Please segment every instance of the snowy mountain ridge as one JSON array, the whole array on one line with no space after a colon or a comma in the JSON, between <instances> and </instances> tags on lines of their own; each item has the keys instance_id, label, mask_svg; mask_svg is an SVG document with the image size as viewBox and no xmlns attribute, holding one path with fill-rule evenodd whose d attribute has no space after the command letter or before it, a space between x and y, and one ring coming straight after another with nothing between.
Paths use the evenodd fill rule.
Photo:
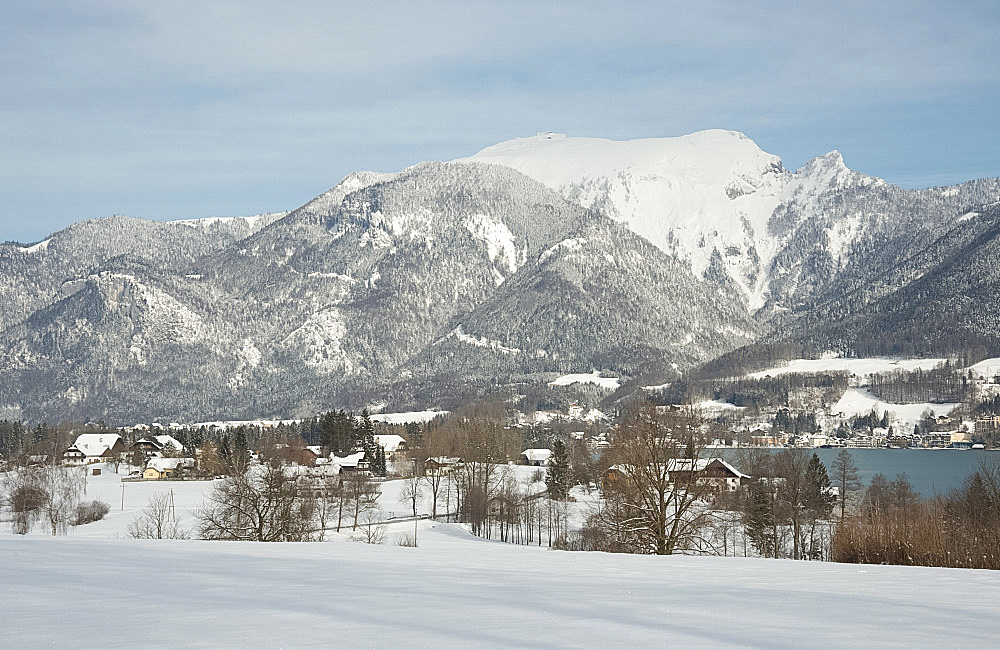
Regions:
<instances>
[{"instance_id":1,"label":"snowy mountain ridge","mask_svg":"<svg viewBox=\"0 0 1000 650\"><path fill-rule=\"evenodd\" d=\"M861 336L881 350L902 330L910 340L941 340L933 318L901 330L901 315L969 284L969 268L995 268L993 246L1000 238L1000 179L983 179L948 188L909 191L849 169L837 151L817 157L793 173L740 132L706 131L680 137L620 142L549 134L502 143L460 161L420 163L394 173L356 172L287 215L160 222L117 217L78 223L33 246L0 244L0 416L33 419L102 417L108 421L305 416L327 408L387 401L398 409L453 406L466 397L601 368L628 383L647 376L652 385L726 355L757 359L743 348L792 336L795 343L821 333L822 350L852 350ZM981 340L994 328L995 299L983 298L949 306L950 318L968 330L957 343ZM935 357L945 352L921 343Z\"/></svg>"},{"instance_id":2,"label":"snowy mountain ridge","mask_svg":"<svg viewBox=\"0 0 1000 650\"><path fill-rule=\"evenodd\" d=\"M570 200L601 211L620 221L664 251L686 260L697 275L704 277L716 255L722 259L727 272L744 294L751 310L762 308L768 299L770 264L789 234L774 228L771 220L779 206L794 204L805 210L815 210L822 194L851 186L886 184L881 180L848 170L839 152L833 151L810 161L794 173L785 170L779 157L765 152L743 133L723 130L708 130L678 137L620 141L573 137L550 133L507 141L487 148L459 162L487 162L512 167L559 192Z\"/></svg>"}]
</instances>

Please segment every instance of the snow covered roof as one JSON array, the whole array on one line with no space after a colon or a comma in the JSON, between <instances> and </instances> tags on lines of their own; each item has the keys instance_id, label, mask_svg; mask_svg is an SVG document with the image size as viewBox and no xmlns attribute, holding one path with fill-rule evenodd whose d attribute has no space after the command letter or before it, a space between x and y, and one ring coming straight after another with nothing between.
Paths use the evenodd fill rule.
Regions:
<instances>
[{"instance_id":1,"label":"snow covered roof","mask_svg":"<svg viewBox=\"0 0 1000 650\"><path fill-rule=\"evenodd\" d=\"M183 445L176 439L169 435L162 434L153 436L153 437L159 445L161 449L168 447L168 446L173 448L177 451L181 451L183 449Z\"/></svg>"},{"instance_id":2,"label":"snow covered roof","mask_svg":"<svg viewBox=\"0 0 1000 650\"><path fill-rule=\"evenodd\" d=\"M429 458L428 457L427 462L435 464L441 466L447 466L456 465L461 463L461 457L456 457L439 456L435 457Z\"/></svg>"},{"instance_id":3,"label":"snow covered roof","mask_svg":"<svg viewBox=\"0 0 1000 650\"><path fill-rule=\"evenodd\" d=\"M552 451L549 449L527 449L522 452L522 455L530 462L548 462L552 455Z\"/></svg>"},{"instance_id":4,"label":"snow covered roof","mask_svg":"<svg viewBox=\"0 0 1000 650\"><path fill-rule=\"evenodd\" d=\"M92 434L80 434L72 446L84 454L88 457L95 457L103 455L106 451L120 441L120 437L118 434L102 433L96 433Z\"/></svg>"},{"instance_id":5,"label":"snow covered roof","mask_svg":"<svg viewBox=\"0 0 1000 650\"><path fill-rule=\"evenodd\" d=\"M669 459L667 466L669 471L672 472L676 471L683 472L691 471L692 467L692 460L688 459ZM703 471L711 461L711 459L698 459L693 461L694 471Z\"/></svg>"},{"instance_id":6,"label":"snow covered roof","mask_svg":"<svg viewBox=\"0 0 1000 650\"><path fill-rule=\"evenodd\" d=\"M738 477L747 479L752 478L748 475L744 474L738 470L732 465L726 461L720 458L715 458L711 461L716 461L721 464L731 472Z\"/></svg>"},{"instance_id":7,"label":"snow covered roof","mask_svg":"<svg viewBox=\"0 0 1000 650\"><path fill-rule=\"evenodd\" d=\"M396 434L378 434L373 436L377 444L383 448L386 453L392 453L398 450L400 446L406 444L405 438Z\"/></svg>"},{"instance_id":8,"label":"snow covered roof","mask_svg":"<svg viewBox=\"0 0 1000 650\"><path fill-rule=\"evenodd\" d=\"M194 458L168 458L154 457L149 460L147 464L147 468L152 468L161 473L168 470L176 470L178 467L189 468L194 468Z\"/></svg>"},{"instance_id":9,"label":"snow covered roof","mask_svg":"<svg viewBox=\"0 0 1000 650\"><path fill-rule=\"evenodd\" d=\"M739 471L729 463L721 458L703 458L695 460L693 463L690 459L669 459L667 465L668 472L687 472L691 471L692 463L695 472L700 472L704 470L712 463L719 463L738 478L751 478L751 477ZM634 467L629 465L619 464L609 468L610 470L623 471L629 471Z\"/></svg>"},{"instance_id":10,"label":"snow covered roof","mask_svg":"<svg viewBox=\"0 0 1000 650\"><path fill-rule=\"evenodd\" d=\"M320 478L334 476L340 474L341 466L335 464L329 463L327 464L321 464L313 467L295 466L300 475L312 478Z\"/></svg>"},{"instance_id":11,"label":"snow covered roof","mask_svg":"<svg viewBox=\"0 0 1000 650\"><path fill-rule=\"evenodd\" d=\"M334 464L343 467L357 467L359 463L363 460L366 452L362 451L342 457L331 455L330 460L330 464Z\"/></svg>"}]
</instances>

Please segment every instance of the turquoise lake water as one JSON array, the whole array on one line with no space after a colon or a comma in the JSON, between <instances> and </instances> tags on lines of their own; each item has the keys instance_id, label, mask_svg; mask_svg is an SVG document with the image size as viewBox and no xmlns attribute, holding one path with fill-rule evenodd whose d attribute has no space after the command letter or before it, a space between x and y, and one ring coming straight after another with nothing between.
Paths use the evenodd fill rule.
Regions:
<instances>
[{"instance_id":1,"label":"turquoise lake water","mask_svg":"<svg viewBox=\"0 0 1000 650\"><path fill-rule=\"evenodd\" d=\"M860 478L866 485L875 474L882 473L890 480L904 472L916 491L927 497L943 495L961 486L964 479L978 469L981 462L1000 465L1000 450L908 449L904 450L884 449L848 449L858 467ZM810 450L817 453L829 472L833 460L840 450L831 448ZM718 452L728 460L738 457L739 450L710 450L714 456Z\"/></svg>"}]
</instances>

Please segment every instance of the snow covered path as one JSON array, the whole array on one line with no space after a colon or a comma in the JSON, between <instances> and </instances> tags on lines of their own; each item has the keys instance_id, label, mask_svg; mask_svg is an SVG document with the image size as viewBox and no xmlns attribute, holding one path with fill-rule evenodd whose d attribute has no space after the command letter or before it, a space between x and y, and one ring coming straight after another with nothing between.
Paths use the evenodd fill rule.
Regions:
<instances>
[{"instance_id":1,"label":"snow covered path","mask_svg":"<svg viewBox=\"0 0 1000 650\"><path fill-rule=\"evenodd\" d=\"M0 537L0 625L4 647L35 647L45 644L122 647L142 644L200 646L389 646L408 647L529 646L533 647L600 646L989 646L1000 646L1000 572L832 564L734 558L648 557L550 551L481 541L454 525L423 522L419 548L371 546L339 540L329 543L283 544L85 539L80 537Z\"/></svg>"}]
</instances>

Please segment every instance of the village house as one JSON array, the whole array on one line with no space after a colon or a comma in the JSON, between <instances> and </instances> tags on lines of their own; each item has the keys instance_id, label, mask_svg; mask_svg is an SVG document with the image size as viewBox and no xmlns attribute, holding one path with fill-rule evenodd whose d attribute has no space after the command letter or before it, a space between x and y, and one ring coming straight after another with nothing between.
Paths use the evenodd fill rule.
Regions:
<instances>
[{"instance_id":1,"label":"village house","mask_svg":"<svg viewBox=\"0 0 1000 650\"><path fill-rule=\"evenodd\" d=\"M784 446L787 441L787 435L781 433L774 435L755 435L750 438L752 446L769 447L777 447Z\"/></svg>"},{"instance_id":2,"label":"village house","mask_svg":"<svg viewBox=\"0 0 1000 650\"><path fill-rule=\"evenodd\" d=\"M316 445L308 445L301 449L299 456L303 465L312 466L325 463L328 459L324 458L322 446Z\"/></svg>"},{"instance_id":3,"label":"village house","mask_svg":"<svg viewBox=\"0 0 1000 650\"><path fill-rule=\"evenodd\" d=\"M118 434L102 433L93 433L89 434L80 434L75 441L63 454L63 465L82 465L105 461L121 455L125 450L124 443Z\"/></svg>"},{"instance_id":4,"label":"village house","mask_svg":"<svg viewBox=\"0 0 1000 650\"><path fill-rule=\"evenodd\" d=\"M406 451L407 445L407 440L398 434L376 434L374 437L375 441L384 451L389 458L400 452Z\"/></svg>"},{"instance_id":5,"label":"village house","mask_svg":"<svg viewBox=\"0 0 1000 650\"><path fill-rule=\"evenodd\" d=\"M287 463L295 465L312 466L329 462L329 459L324 456L322 446L316 445L301 446L282 443L277 443L266 455L270 456L273 452L273 456Z\"/></svg>"},{"instance_id":6,"label":"village house","mask_svg":"<svg viewBox=\"0 0 1000 650\"><path fill-rule=\"evenodd\" d=\"M425 471L430 472L449 473L461 465L462 459L458 457L450 457L440 456L427 459L424 463Z\"/></svg>"},{"instance_id":7,"label":"village house","mask_svg":"<svg viewBox=\"0 0 1000 650\"><path fill-rule=\"evenodd\" d=\"M143 471L142 476L143 480L160 480L174 478L185 470L189 470L194 468L195 462L193 458L173 458L153 457L148 462L146 467Z\"/></svg>"},{"instance_id":8,"label":"village house","mask_svg":"<svg viewBox=\"0 0 1000 650\"><path fill-rule=\"evenodd\" d=\"M341 473L341 466L330 463L311 466L295 466L286 468L286 470L293 470L296 478L296 482L299 487L314 494L321 494L342 483L338 478Z\"/></svg>"},{"instance_id":9,"label":"village house","mask_svg":"<svg viewBox=\"0 0 1000 650\"><path fill-rule=\"evenodd\" d=\"M132 449L142 451L147 457L168 455L181 453L184 445L170 435L162 434L145 437L133 443Z\"/></svg>"},{"instance_id":10,"label":"village house","mask_svg":"<svg viewBox=\"0 0 1000 650\"><path fill-rule=\"evenodd\" d=\"M531 466L547 466L551 463L552 451L549 449L528 449L521 452L521 464Z\"/></svg>"},{"instance_id":11,"label":"village house","mask_svg":"<svg viewBox=\"0 0 1000 650\"><path fill-rule=\"evenodd\" d=\"M694 472L696 484L709 487L716 492L732 492L736 491L750 480L750 476L740 472L722 458L708 458L706 459L698 459L693 462L688 459L672 459L668 464L668 472L673 482L681 481L686 483L690 474Z\"/></svg>"},{"instance_id":12,"label":"village house","mask_svg":"<svg viewBox=\"0 0 1000 650\"><path fill-rule=\"evenodd\" d=\"M911 440L909 436L902 435L898 435L887 438L885 443L887 448L894 449L904 449L909 447L911 443Z\"/></svg>"},{"instance_id":13,"label":"village house","mask_svg":"<svg viewBox=\"0 0 1000 650\"><path fill-rule=\"evenodd\" d=\"M344 457L339 457L331 454L330 458L329 465L337 468L337 473L345 472L368 471L370 466L369 462L365 457L365 451L360 451L348 455Z\"/></svg>"},{"instance_id":14,"label":"village house","mask_svg":"<svg viewBox=\"0 0 1000 650\"><path fill-rule=\"evenodd\" d=\"M690 475L693 470L696 485L709 488L713 492L735 492L750 481L751 477L740 472L730 464L721 458L706 458L693 461L686 459L669 459L667 466L668 480L672 483L680 482L687 483ZM616 465L606 470L602 478L602 483L606 489L621 481L628 479L628 466Z\"/></svg>"}]
</instances>

